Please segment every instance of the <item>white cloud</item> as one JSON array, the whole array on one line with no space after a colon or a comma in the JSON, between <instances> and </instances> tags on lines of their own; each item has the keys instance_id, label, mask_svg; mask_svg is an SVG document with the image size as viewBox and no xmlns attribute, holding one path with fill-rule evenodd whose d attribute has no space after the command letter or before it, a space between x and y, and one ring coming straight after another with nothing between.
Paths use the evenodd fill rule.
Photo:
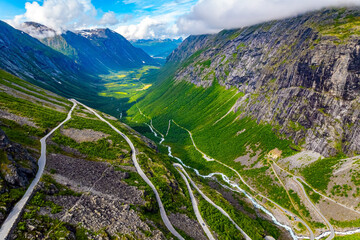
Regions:
<instances>
[{"instance_id":1,"label":"white cloud","mask_svg":"<svg viewBox=\"0 0 360 240\"><path fill-rule=\"evenodd\" d=\"M197 1L195 0L161 0L159 4L155 6L151 6L155 9L150 13L143 10L150 6L153 0L123 0L123 2L130 3L134 3L141 6L141 10L139 12L140 16L134 17L129 25L126 21L122 21L127 23L117 27L115 31L121 34L125 37L129 39L144 39L157 38L161 39L168 38L177 38L184 35L178 35L178 28L176 24L176 20L190 10L192 5Z\"/></svg>"},{"instance_id":2,"label":"white cloud","mask_svg":"<svg viewBox=\"0 0 360 240\"><path fill-rule=\"evenodd\" d=\"M119 26L115 31L119 33L128 39L142 39L161 38L165 38L175 34L175 32L172 25L168 25L167 21L163 21L155 18L148 17L146 17L137 24L135 24Z\"/></svg>"},{"instance_id":3,"label":"white cloud","mask_svg":"<svg viewBox=\"0 0 360 240\"><path fill-rule=\"evenodd\" d=\"M19 28L23 31L34 37L39 39L56 36L56 31L53 30L48 28L45 26L35 26L31 24L27 24L23 23Z\"/></svg>"},{"instance_id":4,"label":"white cloud","mask_svg":"<svg viewBox=\"0 0 360 240\"><path fill-rule=\"evenodd\" d=\"M117 18L115 13L111 11L106 13L105 13L99 22L100 25L104 25L105 26L109 25L111 26L116 24L120 22L119 21Z\"/></svg>"},{"instance_id":5,"label":"white cloud","mask_svg":"<svg viewBox=\"0 0 360 240\"><path fill-rule=\"evenodd\" d=\"M21 29L22 23L26 21L31 21L39 23L49 27L59 32L66 30L86 28L93 26L104 25L102 26L118 24L118 21L114 12L106 12L99 21L97 18L98 12L92 4L90 0L44 0L41 6L38 2L26 2L25 7L26 11L24 14L15 16L13 20L7 22L14 26Z\"/></svg>"},{"instance_id":6,"label":"white cloud","mask_svg":"<svg viewBox=\"0 0 360 240\"><path fill-rule=\"evenodd\" d=\"M215 33L223 29L237 28L259 23L270 20L279 19L296 15L307 11L320 9L324 7L340 6L345 5L360 5L360 0L275 0L226 0L222 1L218 0L201 0L193 7L190 12L184 15L177 20L177 26L181 34L192 34Z\"/></svg>"}]
</instances>

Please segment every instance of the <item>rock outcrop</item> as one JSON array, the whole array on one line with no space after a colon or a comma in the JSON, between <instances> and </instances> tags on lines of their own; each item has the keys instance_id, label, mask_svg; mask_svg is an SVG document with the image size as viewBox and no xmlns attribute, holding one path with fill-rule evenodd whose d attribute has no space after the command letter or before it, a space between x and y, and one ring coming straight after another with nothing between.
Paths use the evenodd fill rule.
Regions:
<instances>
[{"instance_id":1,"label":"rock outcrop","mask_svg":"<svg viewBox=\"0 0 360 240\"><path fill-rule=\"evenodd\" d=\"M19 144L11 142L3 131L0 128L0 150L3 155L1 159L1 177L5 184L0 187L0 194L7 191L7 187L16 188L22 187L24 188L30 183L31 179L35 177L37 169L36 159L31 156L26 149Z\"/></svg>"},{"instance_id":2,"label":"rock outcrop","mask_svg":"<svg viewBox=\"0 0 360 240\"><path fill-rule=\"evenodd\" d=\"M0 224L2 224L8 214L16 202L21 196L19 195L21 192L26 190L26 188L35 176L37 171L37 166L36 159L32 157L29 153L24 147L19 144L11 142L6 135L3 130L0 129L0 196L2 197L0 203ZM13 191L16 190L16 193Z\"/></svg>"}]
</instances>

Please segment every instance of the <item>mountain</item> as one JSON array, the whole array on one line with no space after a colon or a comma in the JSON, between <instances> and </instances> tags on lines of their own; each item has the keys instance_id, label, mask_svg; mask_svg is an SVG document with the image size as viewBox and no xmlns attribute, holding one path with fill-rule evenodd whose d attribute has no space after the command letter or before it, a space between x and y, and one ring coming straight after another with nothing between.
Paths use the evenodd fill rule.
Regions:
<instances>
[{"instance_id":1,"label":"mountain","mask_svg":"<svg viewBox=\"0 0 360 240\"><path fill-rule=\"evenodd\" d=\"M15 29L4 22L0 21L0 68L5 70L19 77L27 80L32 83L60 94L67 97L72 96L89 99L96 94L95 88L94 84L100 80L91 75L81 66L66 56L46 46L36 39L21 31Z\"/></svg>"},{"instance_id":2,"label":"mountain","mask_svg":"<svg viewBox=\"0 0 360 240\"><path fill-rule=\"evenodd\" d=\"M54 30L48 27L38 23L34 22L25 22L20 25L20 30L21 30L27 33L31 36L38 39L41 39L49 37L53 37L57 35L57 32Z\"/></svg>"},{"instance_id":3,"label":"mountain","mask_svg":"<svg viewBox=\"0 0 360 240\"><path fill-rule=\"evenodd\" d=\"M150 74L144 69L126 74L113 73L107 80L108 93L126 95L123 91L129 85L124 78L140 82L143 86L131 90L139 93L127 100L131 106L122 122L106 114L89 108L79 102L101 103L112 109L119 108L119 102L106 101L89 90L103 87L97 78L79 78L79 71L86 75L85 63L77 64L78 49L61 35L51 36L59 51L55 51L24 33L9 28L0 39L6 39L5 52L0 55L9 69L24 75L11 60L18 60L30 73L36 73L28 64L43 63L37 69L45 74L60 71L74 77L74 86L83 88L84 97L69 100L24 81L4 71L0 71L0 192L0 220L4 220L14 205L23 195L36 170L33 159L39 159L39 174L42 170L44 156L48 159L42 177L9 239L40 239L44 238L85 239L175 239L267 239L334 238L335 234L358 239L360 204L359 118L360 20L360 8L340 8L311 12L291 18L268 22L239 29L226 30L213 34L187 37L167 58L167 63L161 69ZM88 38L104 48L104 40L109 36L106 29L71 33L84 47ZM40 28L39 34L52 35L52 30L32 23L35 29ZM97 62L89 62L101 72L107 62L103 59ZM42 147L38 140L46 136L46 153L39 158ZM37 59L28 56L38 51Z\"/></svg>"},{"instance_id":4,"label":"mountain","mask_svg":"<svg viewBox=\"0 0 360 240\"><path fill-rule=\"evenodd\" d=\"M100 108L104 111L119 116L114 105L125 105L124 100L109 97L99 96L100 93L106 90L105 82L98 74L102 73L107 74L111 67L115 70L130 67L130 65L123 65L121 58L128 54L133 56L134 63L139 64L147 69L146 62L142 63L142 59L154 62L148 55L141 50L133 47L119 35L106 29L87 32L86 34L91 41L79 34L68 32L65 34L71 43L75 42L73 48L67 43L61 35L56 35L50 38L43 38L42 41L52 39L54 45L58 50L51 48L40 41L21 31L15 29L4 22L0 22L0 68L43 88L69 98L75 97L85 103L92 107ZM35 36L49 36L56 33L55 31L42 25L35 23L26 23L24 29ZM108 42L102 34L107 34L111 36L112 41ZM102 51L108 44L112 44L106 48L110 53L106 55ZM78 63L77 56L81 56L83 60L82 64ZM77 47L81 48L81 53L76 50ZM103 65L106 59L108 66ZM129 48L121 48L121 46L129 46ZM94 47L95 42L100 47ZM134 69L123 70L126 72ZM95 36L97 32L100 36ZM106 56L104 58L100 57L102 55ZM141 59L139 56L145 56Z\"/></svg>"},{"instance_id":5,"label":"mountain","mask_svg":"<svg viewBox=\"0 0 360 240\"><path fill-rule=\"evenodd\" d=\"M236 182L240 188L260 198L266 207L273 213L280 207L271 206L274 202L296 215L295 219L302 219L304 228L300 229L290 220L287 224L300 231L302 236L317 236L326 231L332 236L335 230L348 234L347 230L359 228L359 170L360 110L359 106L360 86L359 70L360 66L360 33L358 29L360 22L360 8L340 8L311 12L296 17L264 23L239 29L224 30L216 34L190 36L170 55L158 78L157 82L141 100L128 111L128 124L149 137L153 130L141 127L145 124L156 129L156 134L163 134L162 142L171 147L171 154L179 159L188 167L196 170L199 177L218 173L226 183ZM282 219L293 219L285 214Z\"/></svg>"},{"instance_id":6,"label":"mountain","mask_svg":"<svg viewBox=\"0 0 360 240\"><path fill-rule=\"evenodd\" d=\"M360 127L358 123L357 104L360 88L358 42L360 38L356 27L359 22L359 10L329 10L304 15L294 18L266 23L235 30L225 30L216 35L190 36L168 57L168 64L181 63L174 72L173 83L182 83L189 82L206 90L213 88L217 85L240 93L234 97L235 102L228 111L242 119L247 117L253 119L258 123L270 123L279 136L285 136L306 149L315 151L327 156L333 156L343 152L349 155L360 154L360 147L357 132Z\"/></svg>"},{"instance_id":7,"label":"mountain","mask_svg":"<svg viewBox=\"0 0 360 240\"><path fill-rule=\"evenodd\" d=\"M75 107L73 102L29 83L1 70L0 75L0 203L0 222L2 224L18 200L22 197L37 171L36 162L43 148L39 140L64 121L67 115L72 117L45 139L46 149L46 164L41 178L31 198L25 207L24 212L15 224L8 239L41 239L47 237L53 239L109 239L117 237L143 239L170 239L175 237L165 227L160 214L156 197L149 185L140 176L132 156L136 154L138 161L138 167L143 169L147 177L154 185L159 193L168 217L175 229L188 239L207 239L195 217L190 199L185 195L188 191L185 183L174 166L169 156L160 152L155 142L143 136L115 118L103 113L89 109L79 103ZM266 235L279 236L287 236L286 232L263 218L264 214L260 212L255 218L250 210L252 203L244 203L245 210L235 213L235 209L229 201L236 201L234 197L226 195L226 190L214 181L211 181L217 190L214 194L231 216L256 239L263 239ZM241 239L242 235L227 218L215 212L214 226L226 226L224 232L232 239ZM111 124L133 143L134 150L120 134L114 131L107 123ZM202 202L210 212L214 210ZM203 189L204 193L210 194L209 189ZM200 187L205 184L199 182Z\"/></svg>"},{"instance_id":8,"label":"mountain","mask_svg":"<svg viewBox=\"0 0 360 240\"><path fill-rule=\"evenodd\" d=\"M169 56L173 50L174 50L181 44L182 40L182 38L178 38L180 39L146 39L132 40L130 41L133 45L134 46L142 49L151 56L159 61L163 63L165 63L167 56Z\"/></svg>"},{"instance_id":9,"label":"mountain","mask_svg":"<svg viewBox=\"0 0 360 240\"><path fill-rule=\"evenodd\" d=\"M119 34L109 29L98 29L77 31L75 32L67 31L61 34L55 34L54 36L44 37L44 29L48 29L47 33L52 31L44 25L31 22L27 22L20 28L34 37L42 36L38 39L46 45L68 56L90 72L94 74L104 74L110 71L117 71L132 68L138 68L147 65L158 65L158 63L142 50L131 45L132 44Z\"/></svg>"}]
</instances>

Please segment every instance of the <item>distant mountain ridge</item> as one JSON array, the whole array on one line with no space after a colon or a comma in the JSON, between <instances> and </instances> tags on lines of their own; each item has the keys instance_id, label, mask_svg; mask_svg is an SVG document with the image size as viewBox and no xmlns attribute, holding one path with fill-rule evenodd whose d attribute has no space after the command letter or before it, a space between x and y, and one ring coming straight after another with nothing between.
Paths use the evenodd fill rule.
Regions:
<instances>
[{"instance_id":1,"label":"distant mountain ridge","mask_svg":"<svg viewBox=\"0 0 360 240\"><path fill-rule=\"evenodd\" d=\"M58 93L64 96L72 96L85 97L87 93L83 90L88 88L99 79L89 74L83 67L76 63L71 59L61 53L46 46L36 39L21 31L15 29L4 22L0 21L0 68L5 70L15 75L32 83ZM87 94L93 94L90 90Z\"/></svg>"},{"instance_id":2,"label":"distant mountain ridge","mask_svg":"<svg viewBox=\"0 0 360 240\"><path fill-rule=\"evenodd\" d=\"M35 37L41 42L57 51L58 51L69 57L85 68L90 72L94 74L102 74L107 73L110 71L116 71L131 68L137 68L146 65L158 65L158 63L141 49L135 47L121 35L109 29L96 29L76 31L67 31L61 34L58 34L53 30L41 24L31 22L27 22L22 25L22 30ZM43 34L45 32L54 34Z\"/></svg>"},{"instance_id":3,"label":"distant mountain ridge","mask_svg":"<svg viewBox=\"0 0 360 240\"><path fill-rule=\"evenodd\" d=\"M142 49L151 56L164 63L166 62L166 58L182 43L183 39L179 38L180 39L148 39L130 40L130 41L134 46Z\"/></svg>"},{"instance_id":4,"label":"distant mountain ridge","mask_svg":"<svg viewBox=\"0 0 360 240\"><path fill-rule=\"evenodd\" d=\"M4 22L0 21L0 68L12 74L29 82L68 98L75 98L80 99L85 103L94 108L99 108L106 106L103 110L109 113L112 112L109 101L117 101L98 95L105 88L102 84L100 75L104 75L121 70L129 71L129 69L140 68L146 65L160 65L142 50L134 47L124 38L120 35L108 29L101 29L75 32L66 32L60 35L52 29L40 24L31 22L23 24L28 33L16 29ZM29 35L30 33L34 36L38 36L39 40ZM44 36L49 36L51 37L40 38Z\"/></svg>"}]
</instances>

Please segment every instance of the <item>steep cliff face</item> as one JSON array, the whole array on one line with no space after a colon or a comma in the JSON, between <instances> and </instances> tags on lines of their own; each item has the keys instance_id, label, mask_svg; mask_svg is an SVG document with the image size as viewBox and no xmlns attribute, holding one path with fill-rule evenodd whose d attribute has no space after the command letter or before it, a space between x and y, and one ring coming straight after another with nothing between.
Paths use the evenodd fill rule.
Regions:
<instances>
[{"instance_id":1,"label":"steep cliff face","mask_svg":"<svg viewBox=\"0 0 360 240\"><path fill-rule=\"evenodd\" d=\"M236 30L225 30L216 35L191 36L182 43L168 58L168 63L181 62L180 66L175 74L175 81L187 81L206 88L212 85L217 81L228 88L235 87L244 94L232 108L234 112L240 113L239 119L249 116L261 123L270 123L279 134L285 135L304 147L318 152L326 156L336 155L339 151L351 155L360 153L359 117L360 111L358 98L360 89L360 37L358 27L360 23L360 9L332 9L310 13L294 18L270 22Z\"/></svg>"}]
</instances>

